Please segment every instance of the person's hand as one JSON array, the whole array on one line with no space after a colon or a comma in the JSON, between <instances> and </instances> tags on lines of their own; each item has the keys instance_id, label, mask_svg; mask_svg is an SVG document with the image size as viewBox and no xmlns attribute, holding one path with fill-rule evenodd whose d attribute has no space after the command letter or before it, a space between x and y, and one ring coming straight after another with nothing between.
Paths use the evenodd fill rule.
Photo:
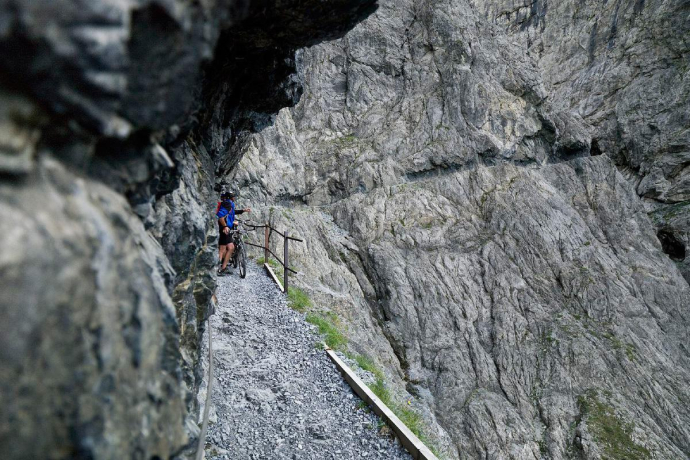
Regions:
<instances>
[{"instance_id":1,"label":"person's hand","mask_svg":"<svg viewBox=\"0 0 690 460\"><path fill-rule=\"evenodd\" d=\"M244 211L248 213L252 212L251 211L251 208L246 208Z\"/></svg>"},{"instance_id":2,"label":"person's hand","mask_svg":"<svg viewBox=\"0 0 690 460\"><path fill-rule=\"evenodd\" d=\"M226 235L230 233L230 228L227 226L223 228L224 235L225 233Z\"/></svg>"}]
</instances>

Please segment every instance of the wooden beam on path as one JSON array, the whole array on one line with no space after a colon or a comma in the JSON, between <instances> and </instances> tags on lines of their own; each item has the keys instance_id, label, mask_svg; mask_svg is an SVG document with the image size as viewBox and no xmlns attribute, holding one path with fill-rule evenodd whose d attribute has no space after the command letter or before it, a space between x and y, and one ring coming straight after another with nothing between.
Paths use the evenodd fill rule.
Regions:
<instances>
[{"instance_id":1,"label":"wooden beam on path","mask_svg":"<svg viewBox=\"0 0 690 460\"><path fill-rule=\"evenodd\" d=\"M331 348L326 348L327 355L332 360L347 382L361 399L368 403L375 413L385 421L394 432L405 448L415 460L439 460L400 420L334 352Z\"/></svg>"},{"instance_id":2,"label":"wooden beam on path","mask_svg":"<svg viewBox=\"0 0 690 460\"><path fill-rule=\"evenodd\" d=\"M285 293L285 291L282 284L270 266L266 263L265 262L264 267L275 282L278 286L281 292Z\"/></svg>"}]
</instances>

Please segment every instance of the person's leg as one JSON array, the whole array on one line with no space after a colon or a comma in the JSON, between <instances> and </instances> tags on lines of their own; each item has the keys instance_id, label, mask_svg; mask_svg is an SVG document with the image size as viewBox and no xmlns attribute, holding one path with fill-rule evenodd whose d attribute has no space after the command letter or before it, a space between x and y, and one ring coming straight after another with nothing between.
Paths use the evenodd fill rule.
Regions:
<instances>
[{"instance_id":1,"label":"person's leg","mask_svg":"<svg viewBox=\"0 0 690 460\"><path fill-rule=\"evenodd\" d=\"M221 269L221 270L225 270L231 258L234 251L234 244L230 243L230 244L226 245L225 258L224 256L223 263Z\"/></svg>"},{"instance_id":2,"label":"person's leg","mask_svg":"<svg viewBox=\"0 0 690 460\"><path fill-rule=\"evenodd\" d=\"M219 263L222 263L227 249L226 246L227 245L219 244Z\"/></svg>"},{"instance_id":3,"label":"person's leg","mask_svg":"<svg viewBox=\"0 0 690 460\"><path fill-rule=\"evenodd\" d=\"M227 250L227 245L219 243L219 264L223 265L222 264L224 260ZM217 273L219 275L221 274L222 270L223 269L219 267Z\"/></svg>"}]
</instances>

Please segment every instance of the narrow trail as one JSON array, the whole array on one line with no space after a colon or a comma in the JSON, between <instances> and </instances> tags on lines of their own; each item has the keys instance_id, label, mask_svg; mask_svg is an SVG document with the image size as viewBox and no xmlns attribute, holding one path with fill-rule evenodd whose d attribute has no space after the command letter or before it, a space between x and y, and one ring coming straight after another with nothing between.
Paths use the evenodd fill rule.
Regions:
<instances>
[{"instance_id":1,"label":"narrow trail","mask_svg":"<svg viewBox=\"0 0 690 460\"><path fill-rule=\"evenodd\" d=\"M303 315L288 308L285 297L259 267L250 262L246 279L242 280L237 273L219 279L217 294L219 303L216 313L212 318L215 376L213 395L213 414L206 441L206 459L312 459L316 460L361 458L374 459L411 459L409 455L396 440L379 435L378 417L358 407L359 401L324 352L313 347L319 338L312 326L304 321Z\"/></svg>"}]
</instances>

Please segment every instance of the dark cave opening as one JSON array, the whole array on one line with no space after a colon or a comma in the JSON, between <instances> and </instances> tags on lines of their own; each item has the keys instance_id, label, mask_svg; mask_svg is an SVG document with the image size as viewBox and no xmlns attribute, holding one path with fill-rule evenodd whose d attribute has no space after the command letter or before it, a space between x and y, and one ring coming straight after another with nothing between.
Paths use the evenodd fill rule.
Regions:
<instances>
[{"instance_id":1,"label":"dark cave opening","mask_svg":"<svg viewBox=\"0 0 690 460\"><path fill-rule=\"evenodd\" d=\"M599 140L595 138L591 140L591 145L590 152L591 156L597 156L602 155L603 152L601 150L598 141Z\"/></svg>"},{"instance_id":2,"label":"dark cave opening","mask_svg":"<svg viewBox=\"0 0 690 460\"><path fill-rule=\"evenodd\" d=\"M662 229L657 232L657 236L662 246L663 251L674 261L684 261L686 257L686 249L685 244L681 241L669 230L665 229Z\"/></svg>"}]
</instances>

